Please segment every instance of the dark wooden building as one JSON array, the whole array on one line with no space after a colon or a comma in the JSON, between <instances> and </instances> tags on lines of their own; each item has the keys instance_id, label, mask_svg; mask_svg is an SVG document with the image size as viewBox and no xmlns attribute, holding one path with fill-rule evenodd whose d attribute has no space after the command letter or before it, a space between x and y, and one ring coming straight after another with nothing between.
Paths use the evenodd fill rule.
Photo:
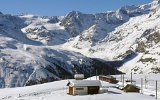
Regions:
<instances>
[{"instance_id":1,"label":"dark wooden building","mask_svg":"<svg viewBox=\"0 0 160 100\"><path fill-rule=\"evenodd\" d=\"M115 80L117 79L112 76L104 76L100 75L99 77L99 81L100 80L104 81L115 84L118 83L118 80Z\"/></svg>"},{"instance_id":2,"label":"dark wooden building","mask_svg":"<svg viewBox=\"0 0 160 100\"><path fill-rule=\"evenodd\" d=\"M128 84L123 88L124 92L138 92L139 93L140 92L140 88L135 85L131 84Z\"/></svg>"}]
</instances>

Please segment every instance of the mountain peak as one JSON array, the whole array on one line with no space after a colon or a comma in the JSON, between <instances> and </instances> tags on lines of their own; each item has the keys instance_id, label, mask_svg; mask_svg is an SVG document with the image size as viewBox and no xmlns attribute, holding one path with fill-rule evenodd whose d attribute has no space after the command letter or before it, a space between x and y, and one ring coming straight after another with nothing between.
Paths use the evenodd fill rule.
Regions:
<instances>
[{"instance_id":1,"label":"mountain peak","mask_svg":"<svg viewBox=\"0 0 160 100\"><path fill-rule=\"evenodd\" d=\"M76 16L84 13L81 13L83 12L78 11L72 11L68 13L67 16Z\"/></svg>"}]
</instances>

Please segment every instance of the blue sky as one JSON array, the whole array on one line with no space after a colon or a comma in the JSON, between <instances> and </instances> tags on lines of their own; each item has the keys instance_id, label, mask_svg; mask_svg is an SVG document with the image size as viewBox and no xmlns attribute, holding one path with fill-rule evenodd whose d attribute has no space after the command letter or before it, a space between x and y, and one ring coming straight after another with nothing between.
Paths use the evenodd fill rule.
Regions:
<instances>
[{"instance_id":1,"label":"blue sky","mask_svg":"<svg viewBox=\"0 0 160 100\"><path fill-rule=\"evenodd\" d=\"M136 4L136 5L148 3L152 1L153 0L0 0L0 12L7 14L11 14L15 15L23 13L30 13L34 14L50 16L61 15L65 15L69 12L73 10L78 11L85 13L95 13L100 12L113 11L123 6L128 5L132 5Z\"/></svg>"}]
</instances>

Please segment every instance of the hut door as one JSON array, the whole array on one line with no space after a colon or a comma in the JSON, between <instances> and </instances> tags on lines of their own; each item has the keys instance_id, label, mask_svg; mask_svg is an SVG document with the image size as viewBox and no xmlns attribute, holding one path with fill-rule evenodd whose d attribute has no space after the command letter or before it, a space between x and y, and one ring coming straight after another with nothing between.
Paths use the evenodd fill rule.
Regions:
<instances>
[{"instance_id":1,"label":"hut door","mask_svg":"<svg viewBox=\"0 0 160 100\"><path fill-rule=\"evenodd\" d=\"M99 86L89 86L88 89L88 94L98 94L99 88Z\"/></svg>"},{"instance_id":2,"label":"hut door","mask_svg":"<svg viewBox=\"0 0 160 100\"><path fill-rule=\"evenodd\" d=\"M69 87L69 94L72 95L73 95L73 87Z\"/></svg>"}]
</instances>

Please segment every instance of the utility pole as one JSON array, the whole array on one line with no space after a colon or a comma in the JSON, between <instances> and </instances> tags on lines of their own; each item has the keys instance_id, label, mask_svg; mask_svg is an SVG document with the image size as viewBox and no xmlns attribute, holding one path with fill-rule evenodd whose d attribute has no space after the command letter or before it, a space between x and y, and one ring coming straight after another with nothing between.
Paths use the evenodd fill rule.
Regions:
<instances>
[{"instance_id":1,"label":"utility pole","mask_svg":"<svg viewBox=\"0 0 160 100\"><path fill-rule=\"evenodd\" d=\"M91 79L91 68L90 70L90 81Z\"/></svg>"},{"instance_id":2,"label":"utility pole","mask_svg":"<svg viewBox=\"0 0 160 100\"><path fill-rule=\"evenodd\" d=\"M157 98L157 79L156 81L156 100Z\"/></svg>"},{"instance_id":3,"label":"utility pole","mask_svg":"<svg viewBox=\"0 0 160 100\"><path fill-rule=\"evenodd\" d=\"M115 69L115 76L117 73L117 68L115 66L114 71Z\"/></svg>"},{"instance_id":4,"label":"utility pole","mask_svg":"<svg viewBox=\"0 0 160 100\"><path fill-rule=\"evenodd\" d=\"M121 83L122 81L122 73L121 75Z\"/></svg>"},{"instance_id":5,"label":"utility pole","mask_svg":"<svg viewBox=\"0 0 160 100\"><path fill-rule=\"evenodd\" d=\"M96 81L97 79L97 68L96 70Z\"/></svg>"},{"instance_id":6,"label":"utility pole","mask_svg":"<svg viewBox=\"0 0 160 100\"><path fill-rule=\"evenodd\" d=\"M141 78L141 94L143 94L143 78Z\"/></svg>"}]
</instances>

